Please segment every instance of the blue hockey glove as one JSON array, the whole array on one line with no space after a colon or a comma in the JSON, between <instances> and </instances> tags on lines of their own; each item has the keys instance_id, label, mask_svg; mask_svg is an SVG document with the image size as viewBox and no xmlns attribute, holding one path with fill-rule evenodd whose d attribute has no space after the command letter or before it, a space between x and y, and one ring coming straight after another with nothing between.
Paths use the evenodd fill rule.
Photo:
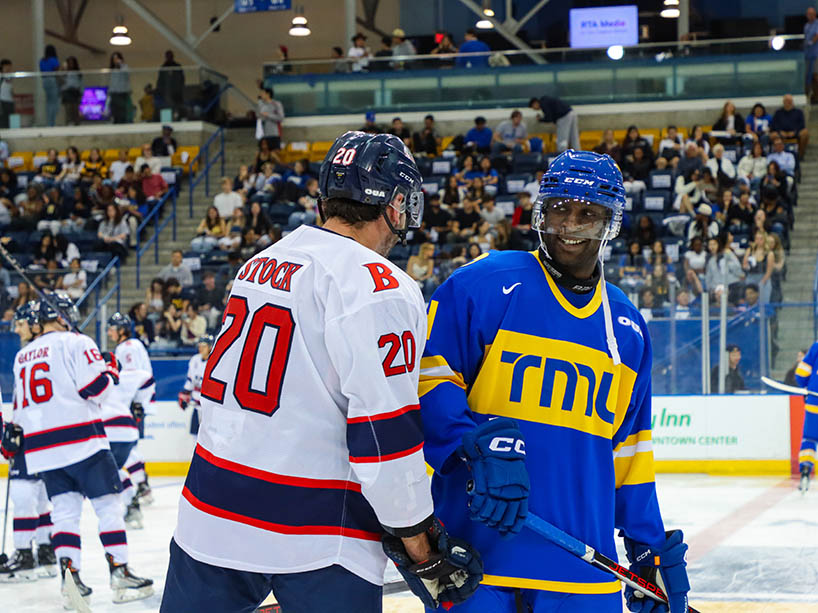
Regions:
<instances>
[{"instance_id":1,"label":"blue hockey glove","mask_svg":"<svg viewBox=\"0 0 818 613\"><path fill-rule=\"evenodd\" d=\"M469 507L471 520L482 522L498 530L503 537L512 536L521 530L528 512L528 501L530 486L529 478L525 464L525 443L516 422L507 418L497 418L483 423L464 435L461 453L468 463L472 476L469 486Z\"/></svg>"},{"instance_id":2,"label":"blue hockey glove","mask_svg":"<svg viewBox=\"0 0 818 613\"><path fill-rule=\"evenodd\" d=\"M681 530L666 532L666 541L662 549L655 549L624 537L624 542L631 571L660 587L666 593L670 607L636 591L630 587L625 588L628 609L635 613L671 613L686 613L688 609L687 595L690 589L686 568L686 554L688 547L683 541L683 534Z\"/></svg>"},{"instance_id":3,"label":"blue hockey glove","mask_svg":"<svg viewBox=\"0 0 818 613\"><path fill-rule=\"evenodd\" d=\"M450 537L438 519L434 518L432 523L426 532L434 552L427 561L415 563L407 554L401 538L386 533L382 538L383 551L393 561L412 592L422 601L425 607L435 610L440 604L448 609L452 605L462 603L476 591L483 577L483 564L479 553L469 544L464 541Z\"/></svg>"},{"instance_id":4,"label":"blue hockey glove","mask_svg":"<svg viewBox=\"0 0 818 613\"><path fill-rule=\"evenodd\" d=\"M10 422L5 424L2 435L2 440L0 443L0 451L3 457L9 460L20 451L23 441L23 429L18 425Z\"/></svg>"}]
</instances>

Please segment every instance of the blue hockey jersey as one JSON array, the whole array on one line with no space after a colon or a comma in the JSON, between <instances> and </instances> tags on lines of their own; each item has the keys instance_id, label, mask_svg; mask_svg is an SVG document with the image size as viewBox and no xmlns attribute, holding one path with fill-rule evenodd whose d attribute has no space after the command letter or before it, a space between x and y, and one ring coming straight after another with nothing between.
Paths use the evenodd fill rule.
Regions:
<instances>
[{"instance_id":1,"label":"blue hockey jersey","mask_svg":"<svg viewBox=\"0 0 818 613\"><path fill-rule=\"evenodd\" d=\"M816 449L818 442L818 396L807 395L805 401L806 410L801 448L799 455L799 465L808 462L815 465ZM818 341L811 346L804 358L796 367L795 377L797 384L811 391L818 392Z\"/></svg>"},{"instance_id":2,"label":"blue hockey jersey","mask_svg":"<svg viewBox=\"0 0 818 613\"><path fill-rule=\"evenodd\" d=\"M600 283L590 294L579 295L560 289L541 263L536 252L492 252L457 270L435 293L429 306L427 344L421 363L420 390L426 461L434 468L433 491L436 512L452 535L469 540L481 552L485 565L485 584L583 594L605 594L620 591L619 582L527 530L506 541L494 530L468 518L466 485L470 474L456 452L464 432L496 415L516 419L526 440L526 462L531 481L530 510L615 560L614 532L618 528L637 541L660 547L666 540L655 489L651 429L651 349L646 323L620 290L609 284L607 288L622 363L615 365L607 349Z\"/></svg>"}]
</instances>

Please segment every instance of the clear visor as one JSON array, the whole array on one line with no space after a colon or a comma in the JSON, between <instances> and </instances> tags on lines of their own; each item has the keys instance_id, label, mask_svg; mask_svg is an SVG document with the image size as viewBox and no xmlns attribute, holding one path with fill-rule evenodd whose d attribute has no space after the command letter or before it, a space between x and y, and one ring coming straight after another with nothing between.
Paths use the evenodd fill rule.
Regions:
<instances>
[{"instance_id":1,"label":"clear visor","mask_svg":"<svg viewBox=\"0 0 818 613\"><path fill-rule=\"evenodd\" d=\"M424 205L424 196L423 192L419 190L414 191L406 186L401 185L396 186L389 201L391 206L395 207L399 212L406 214L406 229L415 229L420 227L422 221ZM400 205L396 204L398 194L402 196Z\"/></svg>"},{"instance_id":2,"label":"clear visor","mask_svg":"<svg viewBox=\"0 0 818 613\"><path fill-rule=\"evenodd\" d=\"M584 239L597 240L605 240L611 224L612 214L611 209L585 200L556 198L537 199L532 217L532 226L539 234L553 234L564 238L580 240Z\"/></svg>"}]
</instances>

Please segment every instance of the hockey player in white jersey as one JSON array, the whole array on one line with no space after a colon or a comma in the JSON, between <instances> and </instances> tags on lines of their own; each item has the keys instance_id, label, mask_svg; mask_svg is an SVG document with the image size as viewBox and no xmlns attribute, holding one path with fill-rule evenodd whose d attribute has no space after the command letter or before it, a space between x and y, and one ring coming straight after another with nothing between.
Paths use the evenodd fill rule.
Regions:
<instances>
[{"instance_id":1,"label":"hockey player in white jersey","mask_svg":"<svg viewBox=\"0 0 818 613\"><path fill-rule=\"evenodd\" d=\"M36 474L28 474L23 454L16 454L9 462L9 494L13 507L13 538L15 553L0 565L0 582L30 581L42 577L53 577L57 575L56 559L51 543L51 532L52 524L50 514L51 507L42 479ZM34 338L40 331L34 310L35 302L30 302L20 306L16 311L13 320L14 332L18 335L23 346ZM8 423L8 435L13 438L16 430L14 423ZM32 541L36 541L37 546L36 553L32 551ZM0 428L4 433L6 428Z\"/></svg>"},{"instance_id":2,"label":"hockey player in white jersey","mask_svg":"<svg viewBox=\"0 0 818 613\"><path fill-rule=\"evenodd\" d=\"M116 345L114 354L123 371L132 370L146 371L151 374L150 386L151 392L155 391L152 366L145 346L139 339L132 336L133 326L131 318L127 315L116 312L108 319L108 339ZM138 445L134 445L131 449L125 464L125 469L129 474L131 480L136 488L135 498L138 503L149 505L153 500L143 457L139 450ZM145 418L137 422L139 439L144 438ZM151 413L151 403L143 405L146 410L146 415Z\"/></svg>"},{"instance_id":3,"label":"hockey player in white jersey","mask_svg":"<svg viewBox=\"0 0 818 613\"><path fill-rule=\"evenodd\" d=\"M208 334L198 338L197 349L198 353L190 358L185 382L183 388L178 394L178 404L184 411L190 406L192 410L190 429L190 433L195 437L198 433L200 421L200 402L202 381L208 357L214 342L213 336Z\"/></svg>"},{"instance_id":4,"label":"hockey player in white jersey","mask_svg":"<svg viewBox=\"0 0 818 613\"><path fill-rule=\"evenodd\" d=\"M53 293L38 304L38 317L43 333L17 353L14 360L15 399L13 421L19 428L17 439L10 446L6 440L3 447L11 453L24 452L28 469L42 476L53 505L54 532L52 540L63 577L64 606L73 607L69 594L65 592L65 582L73 581L85 599L92 591L79 580L80 559L80 522L83 498L88 498L99 520L99 535L109 567L114 602L124 602L149 597L153 592L152 581L134 576L127 567L128 551L120 497L121 483L102 424L99 403L117 382L119 374L104 362L96 344L89 337L68 331L68 326L76 320L77 312L70 298Z\"/></svg>"},{"instance_id":5,"label":"hockey player in white jersey","mask_svg":"<svg viewBox=\"0 0 818 613\"><path fill-rule=\"evenodd\" d=\"M419 360L426 338L426 310L416 283L385 257L398 238L420 223L422 211L421 176L410 153L396 136L349 132L336 140L320 170L324 228L303 225L247 262L236 276L226 308L222 328L207 362L202 385L202 417L197 446L183 490L162 603L161 612L199 611L252 612L272 590L284 612L376 613L382 611L382 586L388 552L414 592L432 609L442 602L461 602L475 590L483 573L479 555L469 544L449 537L435 517L424 459L417 390Z\"/></svg>"}]
</instances>

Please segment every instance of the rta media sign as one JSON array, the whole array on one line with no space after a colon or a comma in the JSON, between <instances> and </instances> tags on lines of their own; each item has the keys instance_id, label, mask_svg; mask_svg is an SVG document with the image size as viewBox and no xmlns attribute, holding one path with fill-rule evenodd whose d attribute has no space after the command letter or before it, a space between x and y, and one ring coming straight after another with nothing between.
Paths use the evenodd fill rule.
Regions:
<instances>
[{"instance_id":1,"label":"rta media sign","mask_svg":"<svg viewBox=\"0 0 818 613\"><path fill-rule=\"evenodd\" d=\"M245 13L266 11L291 10L291 0L235 0L235 13Z\"/></svg>"}]
</instances>

